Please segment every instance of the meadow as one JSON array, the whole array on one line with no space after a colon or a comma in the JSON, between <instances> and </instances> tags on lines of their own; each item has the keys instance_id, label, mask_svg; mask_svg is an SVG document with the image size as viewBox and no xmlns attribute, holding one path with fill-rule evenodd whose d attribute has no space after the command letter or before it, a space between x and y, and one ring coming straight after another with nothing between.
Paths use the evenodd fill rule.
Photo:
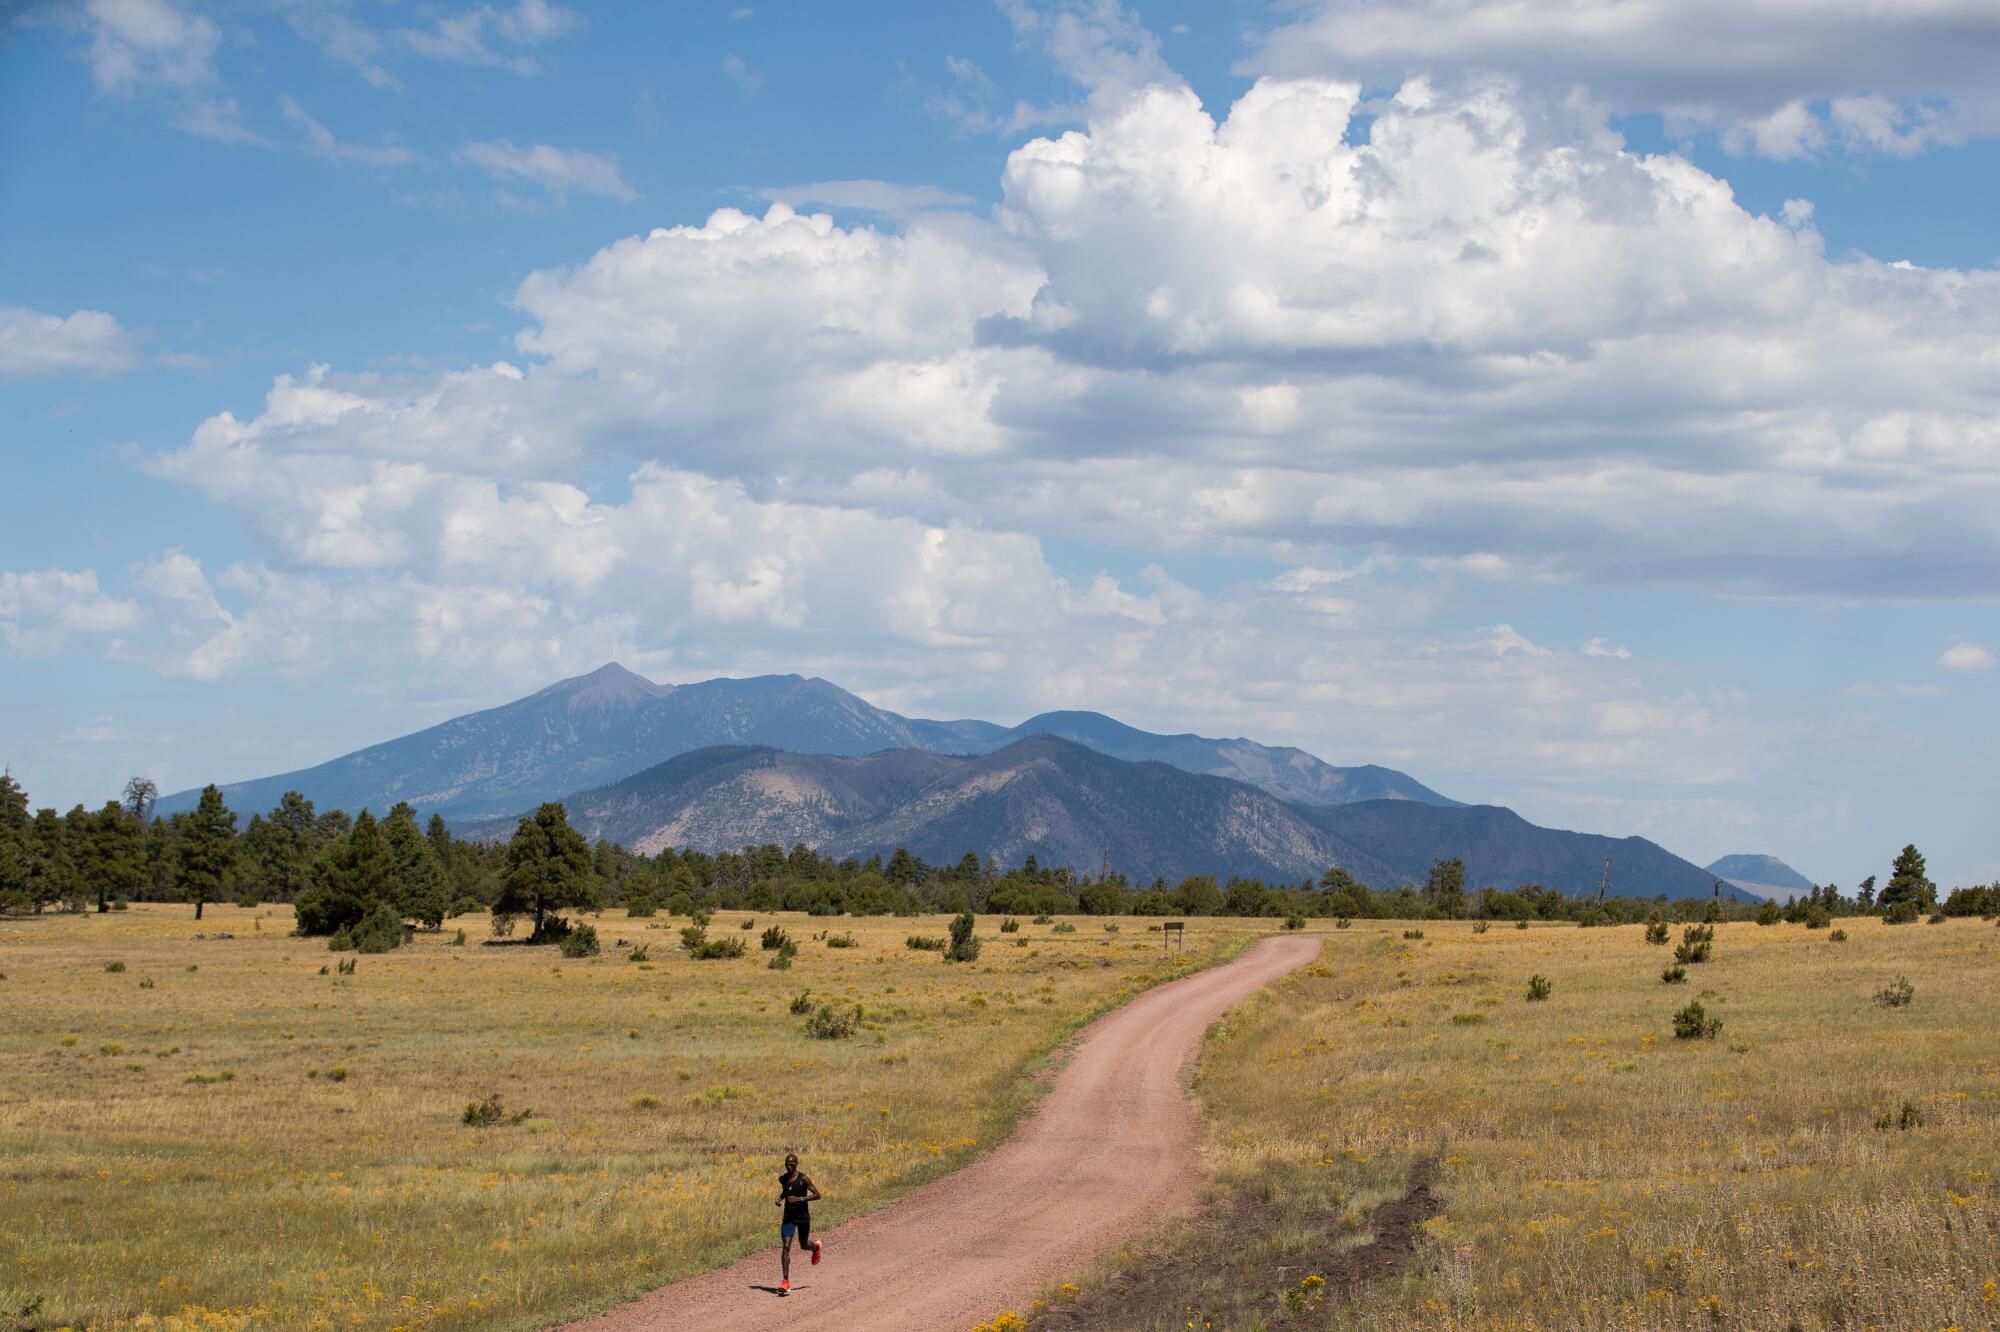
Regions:
<instances>
[{"instance_id":1,"label":"meadow","mask_svg":"<svg viewBox=\"0 0 2000 1332\"><path fill-rule=\"evenodd\" d=\"M1640 928L1366 922L1330 932L1318 962L1250 1000L1210 1033L1196 1080L1205 1115L1206 1210L1047 1295L1037 1326L1119 1329L1661 1329L1967 1329L2000 1327L2000 931L1978 918L1896 927L1866 917L1836 922L1847 938L1797 925L1719 925L1711 956L1678 985L1661 982L1673 947L1648 945ZM1712 1036L1676 1039L1672 1015L1693 1000L1722 1023ZM1901 976L1914 988L1906 1006L1876 1002ZM1535 975L1549 981L1546 1000L1526 998Z\"/></svg>"},{"instance_id":2,"label":"meadow","mask_svg":"<svg viewBox=\"0 0 2000 1332\"><path fill-rule=\"evenodd\" d=\"M1175 973L1232 955L1275 921L1194 921L1185 961L1169 965L1144 921L1021 924L1015 934L982 917L983 955L967 966L904 947L906 935L945 936L946 918L831 918L723 911L708 933L747 941L744 958L695 961L678 947L681 920L596 917L605 955L565 960L554 949L488 945L485 919L465 916L388 954L355 956L291 935L291 909L211 906L200 923L185 906L136 906L128 912L0 920L0 1328L506 1329L542 1327L773 1243L773 1182L785 1150L797 1149L825 1194L822 1227L888 1200L998 1141L1034 1092L1036 1067L1088 1017ZM809 1039L792 1001L801 994L863 1010L860 1030L849 1039ZM779 923L800 946L790 969L769 970L760 935ZM489 1125L463 1122L492 1097Z\"/></svg>"}]
</instances>

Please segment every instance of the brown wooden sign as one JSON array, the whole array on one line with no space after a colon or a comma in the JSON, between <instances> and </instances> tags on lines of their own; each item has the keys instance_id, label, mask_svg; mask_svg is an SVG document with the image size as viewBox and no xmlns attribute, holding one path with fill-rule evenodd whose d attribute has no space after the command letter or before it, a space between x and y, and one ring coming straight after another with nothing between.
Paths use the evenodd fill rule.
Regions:
<instances>
[{"instance_id":1,"label":"brown wooden sign","mask_svg":"<svg viewBox=\"0 0 2000 1332\"><path fill-rule=\"evenodd\" d=\"M1173 947L1177 951L1182 950L1185 931L1185 921L1167 921L1162 924L1162 934L1163 952L1167 950L1168 940L1172 940Z\"/></svg>"}]
</instances>

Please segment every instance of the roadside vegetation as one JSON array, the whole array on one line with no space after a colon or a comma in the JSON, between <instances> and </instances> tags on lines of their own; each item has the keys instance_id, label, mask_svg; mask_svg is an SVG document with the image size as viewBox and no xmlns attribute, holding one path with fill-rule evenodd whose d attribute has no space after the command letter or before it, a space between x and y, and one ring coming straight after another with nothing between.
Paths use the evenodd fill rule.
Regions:
<instances>
[{"instance_id":1,"label":"roadside vegetation","mask_svg":"<svg viewBox=\"0 0 2000 1332\"><path fill-rule=\"evenodd\" d=\"M1977 917L1919 929L1855 919L1844 943L1803 925L1721 924L1682 989L1658 984L1659 949L1638 925L1580 934L1565 926L1476 934L1470 926L1432 927L1408 943L1394 925L1330 933L1319 962L1247 1003L1210 1034L1196 1082L1205 1117L1206 1211L1047 1295L1032 1325L1083 1329L1696 1329L1991 1328L2000 1314L2000 1043L1991 998L2000 987L2000 931Z\"/></svg>"},{"instance_id":2,"label":"roadside vegetation","mask_svg":"<svg viewBox=\"0 0 2000 1332\"><path fill-rule=\"evenodd\" d=\"M1083 1020L1174 974L1236 952L1263 924L1192 926L1185 961L1163 957L1158 933L1081 934L1025 925L1001 944L997 917L975 917L966 938L987 947L958 965L904 945L911 932L948 940L955 922L947 917L845 919L719 911L703 920L704 943L750 941L749 948L714 957L680 946L685 921L571 912L569 940L593 930L601 950L573 957L485 927L420 932L385 954L328 953L324 938L295 937L292 909L208 904L200 921L183 905L0 919L0 1308L22 1328L533 1329L715 1265L772 1240L770 1185L786 1149L799 1150L827 1195L826 1226L959 1165L1004 1135L1033 1090L1035 1063Z\"/></svg>"}]
</instances>

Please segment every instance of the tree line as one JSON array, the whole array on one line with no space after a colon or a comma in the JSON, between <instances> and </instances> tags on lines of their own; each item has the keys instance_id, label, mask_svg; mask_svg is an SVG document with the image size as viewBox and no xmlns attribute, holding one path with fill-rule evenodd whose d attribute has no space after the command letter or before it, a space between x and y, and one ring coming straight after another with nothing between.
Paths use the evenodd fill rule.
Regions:
<instances>
[{"instance_id":1,"label":"tree line","mask_svg":"<svg viewBox=\"0 0 2000 1332\"><path fill-rule=\"evenodd\" d=\"M1572 921L1586 926L1669 919L1788 919L1816 924L1838 916L1877 914L1896 922L1931 914L2000 914L2000 885L1956 889L1941 905L1917 847L1905 847L1879 890L1871 876L1851 896L1828 884L1781 907L1727 902L1719 882L1711 899L1566 894L1540 885L1470 888L1462 859L1438 857L1424 881L1378 890L1339 867L1297 884L1199 874L1141 884L1109 868L1092 877L1028 858L1006 869L970 851L951 864L932 864L902 848L884 856L834 858L803 844L710 853L688 848L641 855L606 840L591 846L554 802L521 819L505 843L460 838L434 813L423 824L407 802L381 815L325 810L295 791L243 824L215 785L205 787L193 809L155 818L153 783L137 777L101 809L29 810L28 795L10 775L0 776L0 911L113 910L131 900L192 903L198 919L209 901L292 904L300 933L373 948L395 946L408 929L436 929L447 919L475 912L491 915L496 935L527 925L526 942L558 942L574 913L618 908L636 916L736 909L835 915L950 913L1231 916Z\"/></svg>"}]
</instances>

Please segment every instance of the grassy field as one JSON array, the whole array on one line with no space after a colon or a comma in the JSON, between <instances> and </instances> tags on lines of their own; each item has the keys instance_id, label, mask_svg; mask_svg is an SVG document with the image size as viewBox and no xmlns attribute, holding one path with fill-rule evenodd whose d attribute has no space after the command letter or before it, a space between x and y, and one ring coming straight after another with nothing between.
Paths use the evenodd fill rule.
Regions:
<instances>
[{"instance_id":1,"label":"grassy field","mask_svg":"<svg viewBox=\"0 0 2000 1332\"><path fill-rule=\"evenodd\" d=\"M21 1326L125 1328L529 1329L643 1290L772 1242L772 1180L793 1147L828 1196L821 1215L830 1224L957 1165L1003 1134L1034 1086L1029 1070L1087 1016L1170 974L1144 922L1076 921L1074 933L1025 922L1010 936L983 918L984 955L968 967L903 947L911 932L943 937L946 921L758 916L744 959L694 962L677 948L679 921L599 918L605 957L566 961L549 948L486 947L484 920L468 917L391 954L362 956L348 976L319 942L288 937L290 909L212 907L198 924L186 907L139 907L125 913L0 921L0 1329L27 1302L43 1303ZM865 1007L866 1024L852 1040L809 1040L790 1002L800 991ZM1194 922L1191 961L1230 954L1272 922ZM768 971L758 932L775 920L801 945L791 970ZM460 1123L467 1105L492 1095L507 1119L486 1129ZM733 936L749 915L723 912L710 936ZM616 937L650 946L647 963L631 962Z\"/></svg>"},{"instance_id":2,"label":"grassy field","mask_svg":"<svg viewBox=\"0 0 2000 1332\"><path fill-rule=\"evenodd\" d=\"M1798 926L1721 925L1712 957L1679 986L1660 982L1672 948L1647 945L1638 926L1591 930L1426 923L1419 941L1377 921L1331 934L1318 964L1253 1000L1212 1033L1200 1066L1210 1207L1201 1219L1141 1244L1052 1300L1038 1324L1101 1329L1801 1329L1990 1329L2000 1325L2000 933L1989 920L1889 927L1867 920L1842 922L1847 941ZM1676 1040L1671 1015L1693 999L1723 1021L1714 1039ZM1909 1006L1885 1008L1872 997L1902 974L1915 986ZM1553 982L1546 1002L1525 1000L1534 974Z\"/></svg>"}]
</instances>

